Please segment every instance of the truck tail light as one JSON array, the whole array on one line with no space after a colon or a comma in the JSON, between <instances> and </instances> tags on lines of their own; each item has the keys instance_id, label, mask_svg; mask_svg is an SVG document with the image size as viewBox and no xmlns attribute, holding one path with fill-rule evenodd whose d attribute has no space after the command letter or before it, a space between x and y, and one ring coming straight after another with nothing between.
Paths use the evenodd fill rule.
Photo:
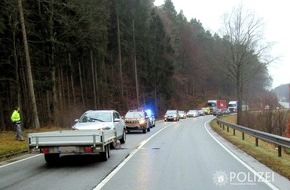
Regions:
<instances>
[{"instance_id":1,"label":"truck tail light","mask_svg":"<svg viewBox=\"0 0 290 190\"><path fill-rule=\"evenodd\" d=\"M84 150L85 153L91 153L92 152L92 148L90 147L85 147Z\"/></svg>"},{"instance_id":2,"label":"truck tail light","mask_svg":"<svg viewBox=\"0 0 290 190\"><path fill-rule=\"evenodd\" d=\"M49 153L49 149L47 148L42 148L41 147L40 152L45 154L48 153Z\"/></svg>"}]
</instances>

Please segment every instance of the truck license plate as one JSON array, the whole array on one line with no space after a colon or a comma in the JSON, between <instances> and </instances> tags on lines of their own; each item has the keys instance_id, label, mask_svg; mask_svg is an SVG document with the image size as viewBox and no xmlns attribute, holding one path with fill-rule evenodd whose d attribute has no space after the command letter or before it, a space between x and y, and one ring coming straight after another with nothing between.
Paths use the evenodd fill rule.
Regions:
<instances>
[{"instance_id":1,"label":"truck license plate","mask_svg":"<svg viewBox=\"0 0 290 190\"><path fill-rule=\"evenodd\" d=\"M76 147L72 146L68 146L66 147L59 147L59 151L65 153L63 152L68 152L68 153L72 152L76 152Z\"/></svg>"}]
</instances>

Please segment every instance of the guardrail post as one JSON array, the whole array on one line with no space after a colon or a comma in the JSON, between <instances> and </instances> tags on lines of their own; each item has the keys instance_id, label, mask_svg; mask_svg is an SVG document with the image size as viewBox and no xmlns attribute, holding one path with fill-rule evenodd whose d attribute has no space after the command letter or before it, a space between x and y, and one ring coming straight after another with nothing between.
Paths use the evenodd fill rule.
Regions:
<instances>
[{"instance_id":1,"label":"guardrail post","mask_svg":"<svg viewBox=\"0 0 290 190\"><path fill-rule=\"evenodd\" d=\"M242 140L246 139L245 138L244 132L242 132Z\"/></svg>"},{"instance_id":2,"label":"guardrail post","mask_svg":"<svg viewBox=\"0 0 290 190\"><path fill-rule=\"evenodd\" d=\"M282 149L281 145L278 145L278 157L281 157L282 153Z\"/></svg>"},{"instance_id":3,"label":"guardrail post","mask_svg":"<svg viewBox=\"0 0 290 190\"><path fill-rule=\"evenodd\" d=\"M229 127L227 125L227 132L229 132Z\"/></svg>"},{"instance_id":4,"label":"guardrail post","mask_svg":"<svg viewBox=\"0 0 290 190\"><path fill-rule=\"evenodd\" d=\"M224 124L222 124L223 130L225 129Z\"/></svg>"},{"instance_id":5,"label":"guardrail post","mask_svg":"<svg viewBox=\"0 0 290 190\"><path fill-rule=\"evenodd\" d=\"M235 137L235 129L233 129L233 134Z\"/></svg>"},{"instance_id":6,"label":"guardrail post","mask_svg":"<svg viewBox=\"0 0 290 190\"><path fill-rule=\"evenodd\" d=\"M258 148L258 138L255 138L255 143Z\"/></svg>"}]
</instances>

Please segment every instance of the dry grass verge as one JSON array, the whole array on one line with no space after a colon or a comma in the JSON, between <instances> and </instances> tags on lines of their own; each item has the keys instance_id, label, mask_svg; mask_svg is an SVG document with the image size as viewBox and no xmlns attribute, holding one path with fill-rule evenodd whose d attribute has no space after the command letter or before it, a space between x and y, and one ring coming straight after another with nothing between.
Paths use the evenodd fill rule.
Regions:
<instances>
[{"instance_id":1,"label":"dry grass verge","mask_svg":"<svg viewBox=\"0 0 290 190\"><path fill-rule=\"evenodd\" d=\"M258 148L255 144L255 138L246 134L245 135L245 140L242 140L242 133L236 130L234 135L233 136L233 131L230 127L228 133L225 127L225 130L218 125L214 119L211 123L212 128L220 135L227 140L232 143L239 148L259 161L278 173L284 176L290 180L290 161L289 148L288 150L284 149L282 153L282 157L278 157L277 147L274 145L270 143L263 141L259 139L259 144ZM231 116L223 118L225 121L235 123L235 118Z\"/></svg>"},{"instance_id":2,"label":"dry grass verge","mask_svg":"<svg viewBox=\"0 0 290 190\"><path fill-rule=\"evenodd\" d=\"M37 129L31 130L23 130L23 134L22 134L25 139L25 141L19 141L15 140L16 136L16 132L14 131L4 131L0 132L0 161L2 161L8 159L12 156L14 155L18 155L20 153L27 152L28 150L28 143L26 138L28 133L35 132L51 131L56 130L65 130L55 127L47 127L36 130Z\"/></svg>"}]
</instances>

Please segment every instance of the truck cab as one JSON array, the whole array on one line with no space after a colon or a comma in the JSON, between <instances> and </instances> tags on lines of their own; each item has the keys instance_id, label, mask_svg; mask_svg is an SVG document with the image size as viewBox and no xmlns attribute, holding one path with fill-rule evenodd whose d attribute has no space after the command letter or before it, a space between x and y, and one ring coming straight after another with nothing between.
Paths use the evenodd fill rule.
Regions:
<instances>
[{"instance_id":1,"label":"truck cab","mask_svg":"<svg viewBox=\"0 0 290 190\"><path fill-rule=\"evenodd\" d=\"M208 100L207 104L207 108L208 106L210 110L210 114L217 115L223 115L223 113L225 113L227 109L227 105L226 100L222 100L218 99L219 100Z\"/></svg>"},{"instance_id":2,"label":"truck cab","mask_svg":"<svg viewBox=\"0 0 290 190\"><path fill-rule=\"evenodd\" d=\"M238 101L229 101L228 105L228 109L229 109L231 113L236 113L238 108Z\"/></svg>"}]
</instances>

